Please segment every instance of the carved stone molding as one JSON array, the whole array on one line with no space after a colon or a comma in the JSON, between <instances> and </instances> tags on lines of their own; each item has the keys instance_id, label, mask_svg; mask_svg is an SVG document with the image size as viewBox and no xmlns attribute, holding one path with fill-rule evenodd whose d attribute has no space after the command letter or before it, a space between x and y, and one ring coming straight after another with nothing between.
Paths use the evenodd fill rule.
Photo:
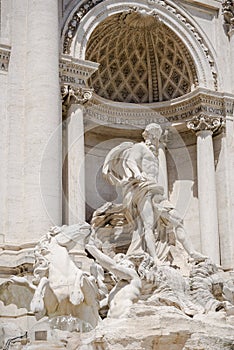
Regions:
<instances>
[{"instance_id":1,"label":"carved stone molding","mask_svg":"<svg viewBox=\"0 0 234 350\"><path fill-rule=\"evenodd\" d=\"M10 47L5 45L0 45L0 72L6 72L8 71L8 67L10 58Z\"/></svg>"},{"instance_id":2,"label":"carved stone molding","mask_svg":"<svg viewBox=\"0 0 234 350\"><path fill-rule=\"evenodd\" d=\"M4 278L9 277L13 275L31 274L33 270L33 263L29 264L30 263L25 263L18 266L12 267L0 266L0 277Z\"/></svg>"},{"instance_id":3,"label":"carved stone molding","mask_svg":"<svg viewBox=\"0 0 234 350\"><path fill-rule=\"evenodd\" d=\"M70 54L70 50L72 42L73 39L75 35L80 22L83 17L95 6L100 3L104 1L105 0L87 0L80 6L79 7L72 17L72 18L69 22L67 29L64 36L63 49L63 53L66 54Z\"/></svg>"},{"instance_id":4,"label":"carved stone molding","mask_svg":"<svg viewBox=\"0 0 234 350\"><path fill-rule=\"evenodd\" d=\"M74 87L85 86L87 83L87 81L90 77L98 68L99 64L97 63L86 60L76 59L71 56L65 55L61 55L60 61L59 64L59 69L60 83L62 84L66 84L71 85Z\"/></svg>"},{"instance_id":5,"label":"carved stone molding","mask_svg":"<svg viewBox=\"0 0 234 350\"><path fill-rule=\"evenodd\" d=\"M213 117L233 118L234 99L234 95L223 95L222 93L212 92L208 90L199 88L192 92L180 98L178 98L176 103L165 102L159 103L134 105L130 104L114 102L95 96L85 106L85 119L97 124L120 128L144 128L147 124L155 122L160 124L163 126L171 125L175 123L183 123L188 121L194 116L205 113Z\"/></svg>"},{"instance_id":6,"label":"carved stone molding","mask_svg":"<svg viewBox=\"0 0 234 350\"><path fill-rule=\"evenodd\" d=\"M222 117L215 117L202 113L200 115L196 116L194 116L191 120L187 122L187 128L194 131L195 132L205 131L204 130L210 131L213 133L219 131L222 127L224 125L224 121Z\"/></svg>"},{"instance_id":7,"label":"carved stone molding","mask_svg":"<svg viewBox=\"0 0 234 350\"><path fill-rule=\"evenodd\" d=\"M224 18L224 27L227 34L230 35L234 30L234 1L232 0L224 0L222 4L222 10Z\"/></svg>"}]
</instances>

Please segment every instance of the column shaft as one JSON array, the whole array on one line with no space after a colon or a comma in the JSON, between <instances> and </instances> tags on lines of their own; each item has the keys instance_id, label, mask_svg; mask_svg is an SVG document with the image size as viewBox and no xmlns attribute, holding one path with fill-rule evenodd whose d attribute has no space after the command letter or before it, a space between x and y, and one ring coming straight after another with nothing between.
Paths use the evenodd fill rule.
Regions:
<instances>
[{"instance_id":1,"label":"column shaft","mask_svg":"<svg viewBox=\"0 0 234 350\"><path fill-rule=\"evenodd\" d=\"M61 225L61 219L61 116L58 63L59 59L58 0L52 0L48 1L42 0L28 0L27 41L26 87L25 110L26 117L25 120L25 214L26 232L29 232L32 237L39 236L43 233L52 225Z\"/></svg>"},{"instance_id":2,"label":"column shaft","mask_svg":"<svg viewBox=\"0 0 234 350\"><path fill-rule=\"evenodd\" d=\"M85 169L84 135L83 114L83 106L78 104L73 104L69 109L68 113L67 126L67 161L68 171L67 188L68 192L67 197L67 216L68 224L74 224L80 221L85 221Z\"/></svg>"},{"instance_id":3,"label":"column shaft","mask_svg":"<svg viewBox=\"0 0 234 350\"><path fill-rule=\"evenodd\" d=\"M2 226L2 232L6 235L5 240L13 242L22 241L22 236L25 232L24 213L24 205L23 203L24 193L24 116L25 110L24 105L25 83L26 55L26 26L27 18L26 14L27 10L27 0L19 1L15 0L11 2L11 47L11 54L9 64L8 76L7 103L7 115L5 127L6 136L5 153L4 158L7 165L7 169L2 168L1 181L4 188L2 193L2 206L1 210ZM4 98L4 92L2 93L0 99ZM4 170L6 178L4 184Z\"/></svg>"},{"instance_id":4,"label":"column shaft","mask_svg":"<svg viewBox=\"0 0 234 350\"><path fill-rule=\"evenodd\" d=\"M218 222L217 208L216 189L215 176L213 143L212 136L212 131L208 130L202 130L197 133L197 160L198 182L199 211L200 219L201 248L203 253L210 257L215 263L220 263L219 245Z\"/></svg>"}]
</instances>

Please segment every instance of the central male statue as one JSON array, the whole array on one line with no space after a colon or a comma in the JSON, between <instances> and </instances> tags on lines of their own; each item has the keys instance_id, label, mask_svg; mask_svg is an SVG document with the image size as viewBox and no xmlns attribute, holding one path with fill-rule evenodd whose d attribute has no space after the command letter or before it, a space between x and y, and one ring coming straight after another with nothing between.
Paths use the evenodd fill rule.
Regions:
<instances>
[{"instance_id":1,"label":"central male statue","mask_svg":"<svg viewBox=\"0 0 234 350\"><path fill-rule=\"evenodd\" d=\"M127 253L129 255L139 254L145 252L149 253L154 260L156 264L160 263L157 255L156 246L156 239L159 235L160 225L169 226L173 227L177 238L189 255L196 260L204 260L206 257L194 250L184 228L182 219L169 201L165 199L163 187L158 184L159 163L158 154L159 140L161 136L162 132L160 125L153 123L148 125L143 133L144 142L136 143L128 142L124 142L110 151L107 156L104 163L103 170L104 177L108 179L111 184L122 187L123 197L123 206L128 209L128 221L134 223L134 229L130 246Z\"/></svg>"}]
</instances>

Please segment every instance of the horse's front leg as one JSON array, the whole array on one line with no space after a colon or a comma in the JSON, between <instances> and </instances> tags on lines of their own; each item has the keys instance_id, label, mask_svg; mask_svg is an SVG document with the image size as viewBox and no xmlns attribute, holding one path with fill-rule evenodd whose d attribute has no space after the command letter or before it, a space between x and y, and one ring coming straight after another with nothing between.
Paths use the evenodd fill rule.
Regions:
<instances>
[{"instance_id":1,"label":"horse's front leg","mask_svg":"<svg viewBox=\"0 0 234 350\"><path fill-rule=\"evenodd\" d=\"M37 313L42 312L44 309L44 300L45 289L49 281L47 277L42 277L37 287L32 300L30 306L32 312Z\"/></svg>"}]
</instances>

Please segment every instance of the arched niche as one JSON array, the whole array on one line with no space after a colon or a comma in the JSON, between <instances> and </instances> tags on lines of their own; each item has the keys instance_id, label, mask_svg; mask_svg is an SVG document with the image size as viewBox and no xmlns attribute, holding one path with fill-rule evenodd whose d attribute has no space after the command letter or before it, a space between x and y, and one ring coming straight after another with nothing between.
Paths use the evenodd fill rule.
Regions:
<instances>
[{"instance_id":1,"label":"arched niche","mask_svg":"<svg viewBox=\"0 0 234 350\"><path fill-rule=\"evenodd\" d=\"M133 7L138 8L142 11L150 12L153 11L160 21L173 32L174 32L179 39L187 49L194 62L196 69L199 86L213 90L217 90L218 86L217 66L215 60L215 53L210 42L206 35L186 11L172 1L155 0L139 1L114 2L109 0L104 1L82 2L72 11L65 24L62 36L62 48L63 52L77 58L85 59L87 44L93 32L97 26L109 17L113 15L131 10Z\"/></svg>"}]
</instances>

